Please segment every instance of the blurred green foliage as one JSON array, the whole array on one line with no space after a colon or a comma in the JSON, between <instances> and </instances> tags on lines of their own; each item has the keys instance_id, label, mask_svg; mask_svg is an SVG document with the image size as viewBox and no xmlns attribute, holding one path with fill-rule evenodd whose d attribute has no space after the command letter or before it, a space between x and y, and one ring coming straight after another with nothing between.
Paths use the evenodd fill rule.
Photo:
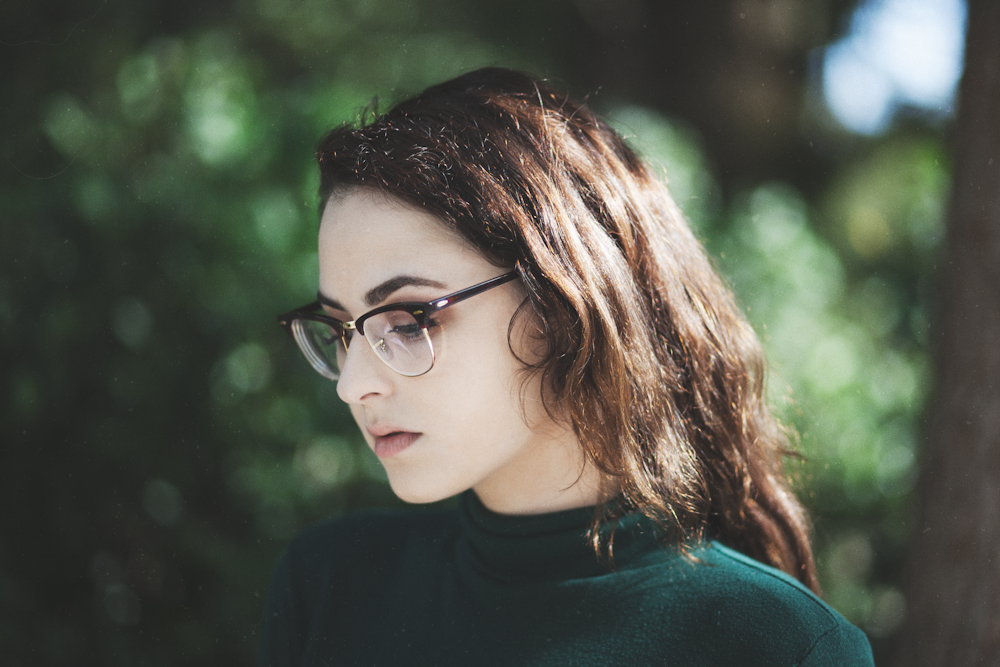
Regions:
<instances>
[{"instance_id":1,"label":"blurred green foliage","mask_svg":"<svg viewBox=\"0 0 1000 667\"><path fill-rule=\"evenodd\" d=\"M275 322L275 315L310 299L316 288L314 143L326 128L356 118L376 93L395 99L472 67L499 63L553 76L570 70L554 39L548 44L491 33L489 13L433 14L423 4L393 0L335 3L306 0L257 0L204 11L186 4L154 21L124 3L95 5L97 19L80 9L51 26L7 22L2 42L21 62L44 52L45 66L36 80L6 67L3 91L15 129L6 139L0 199L0 340L3 392L0 542L0 644L6 665L88 665L249 664L269 568L284 542L301 527L327 514L396 502L330 383L316 377ZM694 125L622 99L594 102L667 176L675 193L762 337L774 369L768 390L783 416L800 434L805 463L791 465L796 483L815 513L821 578L832 603L876 640L891 636L906 612L897 573L907 538L923 405L928 385L928 305L949 174L938 132L914 125L838 156L831 177L807 196L784 181L720 185ZM521 4L507 23L560 25L557 10Z\"/></svg>"}]
</instances>

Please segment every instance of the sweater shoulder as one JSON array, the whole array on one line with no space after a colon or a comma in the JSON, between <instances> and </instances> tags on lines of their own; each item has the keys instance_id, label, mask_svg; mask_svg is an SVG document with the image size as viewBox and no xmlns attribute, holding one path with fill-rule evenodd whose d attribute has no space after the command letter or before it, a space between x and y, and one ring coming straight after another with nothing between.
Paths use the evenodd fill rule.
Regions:
<instances>
[{"instance_id":1,"label":"sweater shoulder","mask_svg":"<svg viewBox=\"0 0 1000 667\"><path fill-rule=\"evenodd\" d=\"M736 645L755 646L761 655L783 654L783 659L791 659L795 665L873 665L870 646L865 635L814 593L788 574L759 562L719 543L713 541L697 554L703 566L699 570L701 604L712 612L711 625L719 635L731 637Z\"/></svg>"},{"instance_id":2,"label":"sweater shoulder","mask_svg":"<svg viewBox=\"0 0 1000 667\"><path fill-rule=\"evenodd\" d=\"M344 623L342 614L352 612L369 599L372 587L385 581L385 574L406 570L399 565L415 557L416 562L432 562L441 555L458 530L457 518L452 510L362 511L324 520L306 528L293 538L281 554L272 571L267 593L258 649L258 664L276 667L289 667L300 664L310 643L324 636L316 630L325 626L336 627ZM352 601L346 606L342 604L343 599Z\"/></svg>"},{"instance_id":3,"label":"sweater shoulder","mask_svg":"<svg viewBox=\"0 0 1000 667\"><path fill-rule=\"evenodd\" d=\"M791 607L800 613L805 613L810 616L815 615L820 623L839 618L839 614L799 581L785 572L764 564L744 554L718 542L711 542L698 553L707 566L709 577L724 596L736 591L749 605L766 604Z\"/></svg>"},{"instance_id":4,"label":"sweater shoulder","mask_svg":"<svg viewBox=\"0 0 1000 667\"><path fill-rule=\"evenodd\" d=\"M286 546L272 569L266 604L271 618L283 617L301 629L308 620L328 613L333 600L354 596L362 598L375 586L383 585L389 575L395 578L403 577L416 564L440 562L460 530L453 510L401 509L397 510L364 510L326 519L303 529Z\"/></svg>"}]
</instances>

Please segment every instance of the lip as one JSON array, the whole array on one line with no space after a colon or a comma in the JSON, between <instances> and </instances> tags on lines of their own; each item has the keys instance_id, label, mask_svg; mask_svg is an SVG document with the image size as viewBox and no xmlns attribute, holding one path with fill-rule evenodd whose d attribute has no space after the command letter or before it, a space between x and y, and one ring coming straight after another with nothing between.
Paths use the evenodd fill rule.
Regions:
<instances>
[{"instance_id":1,"label":"lip","mask_svg":"<svg viewBox=\"0 0 1000 667\"><path fill-rule=\"evenodd\" d=\"M417 432L410 432L391 425L377 425L367 427L368 432L374 437L373 449L375 454L381 459L388 458L398 454L412 445L422 434Z\"/></svg>"}]
</instances>

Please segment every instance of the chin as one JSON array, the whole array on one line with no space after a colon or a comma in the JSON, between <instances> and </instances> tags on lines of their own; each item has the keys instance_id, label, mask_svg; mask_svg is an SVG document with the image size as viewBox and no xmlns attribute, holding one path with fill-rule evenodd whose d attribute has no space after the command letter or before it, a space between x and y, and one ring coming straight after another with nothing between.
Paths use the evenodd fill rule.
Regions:
<instances>
[{"instance_id":1,"label":"chin","mask_svg":"<svg viewBox=\"0 0 1000 667\"><path fill-rule=\"evenodd\" d=\"M451 497L465 491L464 487L455 487L432 483L428 480L399 479L403 476L395 476L389 473L389 481L391 489L400 500L412 504L425 504L437 502Z\"/></svg>"}]
</instances>

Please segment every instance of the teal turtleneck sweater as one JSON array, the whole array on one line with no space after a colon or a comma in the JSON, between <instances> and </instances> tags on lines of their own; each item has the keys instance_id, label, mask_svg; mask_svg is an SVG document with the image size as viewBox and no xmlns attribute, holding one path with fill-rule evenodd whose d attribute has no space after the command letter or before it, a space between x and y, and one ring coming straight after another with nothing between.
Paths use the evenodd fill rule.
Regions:
<instances>
[{"instance_id":1,"label":"teal turtleneck sweater","mask_svg":"<svg viewBox=\"0 0 1000 667\"><path fill-rule=\"evenodd\" d=\"M615 532L613 568L598 560L586 537L592 507L534 516L503 516L487 510L472 492L464 493L457 510L370 512L329 520L302 532L286 549L275 568L266 602L259 657L260 667L368 665L387 666L553 666L642 665L715 666L872 666L871 652L864 634L792 578L713 541L694 548L689 558L658 540L650 523L640 516L626 517Z\"/></svg>"}]
</instances>

